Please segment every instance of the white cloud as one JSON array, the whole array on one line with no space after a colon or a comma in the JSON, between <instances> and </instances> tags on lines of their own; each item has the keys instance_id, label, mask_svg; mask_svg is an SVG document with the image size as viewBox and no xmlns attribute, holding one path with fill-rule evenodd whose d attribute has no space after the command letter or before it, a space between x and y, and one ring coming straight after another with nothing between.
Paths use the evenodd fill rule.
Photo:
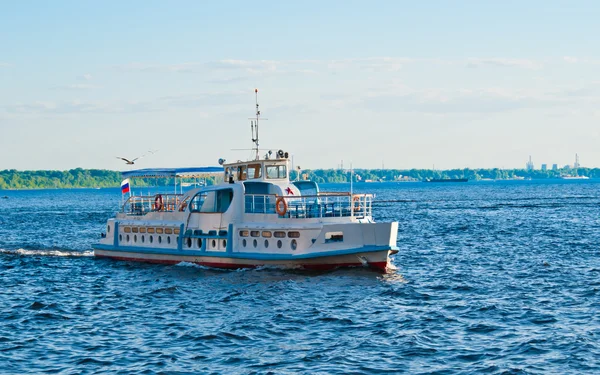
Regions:
<instances>
[{"instance_id":1,"label":"white cloud","mask_svg":"<svg viewBox=\"0 0 600 375\"><path fill-rule=\"evenodd\" d=\"M514 67L528 69L539 69L543 67L542 62L534 60L526 59L499 58L498 58L469 58L466 63L468 67L496 66L503 67Z\"/></svg>"},{"instance_id":2,"label":"white cloud","mask_svg":"<svg viewBox=\"0 0 600 375\"><path fill-rule=\"evenodd\" d=\"M82 80L87 81L91 80L94 77L91 74L87 73L77 77L78 80Z\"/></svg>"}]
</instances>

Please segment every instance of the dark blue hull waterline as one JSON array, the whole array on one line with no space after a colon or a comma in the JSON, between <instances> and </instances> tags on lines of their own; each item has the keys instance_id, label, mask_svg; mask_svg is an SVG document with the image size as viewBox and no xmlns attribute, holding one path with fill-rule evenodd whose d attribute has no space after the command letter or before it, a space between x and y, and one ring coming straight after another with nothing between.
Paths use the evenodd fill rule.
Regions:
<instances>
[{"instance_id":1,"label":"dark blue hull waterline","mask_svg":"<svg viewBox=\"0 0 600 375\"><path fill-rule=\"evenodd\" d=\"M377 221L400 221L399 253L391 257L398 271L382 275L359 268L316 273L265 268L242 271L224 271L199 267L191 264L157 265L94 258L91 248L119 204L118 189L87 190L3 191L9 198L0 200L0 374L75 373L138 374L167 373L277 373L365 374L376 373L443 374L465 373L518 374L594 374L600 372L600 183L593 181L550 181L486 182L463 184L385 183L365 186L377 194L374 214ZM346 190L348 186L330 185L329 190Z\"/></svg>"}]
</instances>

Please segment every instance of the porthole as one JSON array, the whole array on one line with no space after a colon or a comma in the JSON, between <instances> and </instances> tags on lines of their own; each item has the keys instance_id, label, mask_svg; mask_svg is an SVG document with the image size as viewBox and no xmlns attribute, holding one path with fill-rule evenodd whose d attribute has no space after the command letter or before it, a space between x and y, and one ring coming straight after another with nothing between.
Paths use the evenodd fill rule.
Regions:
<instances>
[{"instance_id":1,"label":"porthole","mask_svg":"<svg viewBox=\"0 0 600 375\"><path fill-rule=\"evenodd\" d=\"M131 230L133 233L138 233L138 227L132 227Z\"/></svg>"},{"instance_id":2,"label":"porthole","mask_svg":"<svg viewBox=\"0 0 600 375\"><path fill-rule=\"evenodd\" d=\"M126 242L130 242L130 236L129 233L126 237Z\"/></svg>"},{"instance_id":3,"label":"porthole","mask_svg":"<svg viewBox=\"0 0 600 375\"><path fill-rule=\"evenodd\" d=\"M123 229L125 233L129 233L131 232L131 228L129 227L124 227Z\"/></svg>"},{"instance_id":4,"label":"porthole","mask_svg":"<svg viewBox=\"0 0 600 375\"><path fill-rule=\"evenodd\" d=\"M110 226L107 226L107 233L110 233Z\"/></svg>"},{"instance_id":5,"label":"porthole","mask_svg":"<svg viewBox=\"0 0 600 375\"><path fill-rule=\"evenodd\" d=\"M134 243L137 243L137 235L134 235Z\"/></svg>"},{"instance_id":6,"label":"porthole","mask_svg":"<svg viewBox=\"0 0 600 375\"><path fill-rule=\"evenodd\" d=\"M164 232L163 228L156 228L156 233L158 234L162 234Z\"/></svg>"},{"instance_id":7,"label":"porthole","mask_svg":"<svg viewBox=\"0 0 600 375\"><path fill-rule=\"evenodd\" d=\"M262 231L262 237L267 238L271 238L272 234L270 231Z\"/></svg>"},{"instance_id":8,"label":"porthole","mask_svg":"<svg viewBox=\"0 0 600 375\"><path fill-rule=\"evenodd\" d=\"M246 239L243 239L242 243L244 248L245 247L247 246L247 242Z\"/></svg>"},{"instance_id":9,"label":"porthole","mask_svg":"<svg viewBox=\"0 0 600 375\"><path fill-rule=\"evenodd\" d=\"M139 230L140 233L146 233L146 228L144 227L140 227Z\"/></svg>"},{"instance_id":10,"label":"porthole","mask_svg":"<svg viewBox=\"0 0 600 375\"><path fill-rule=\"evenodd\" d=\"M119 234L119 241L121 242L123 239L122 234Z\"/></svg>"},{"instance_id":11,"label":"porthole","mask_svg":"<svg viewBox=\"0 0 600 375\"><path fill-rule=\"evenodd\" d=\"M151 236L153 235L149 236L149 242L152 243L153 243L153 236Z\"/></svg>"},{"instance_id":12,"label":"porthole","mask_svg":"<svg viewBox=\"0 0 600 375\"><path fill-rule=\"evenodd\" d=\"M147 233L155 233L155 229L153 228L147 228Z\"/></svg>"},{"instance_id":13,"label":"porthole","mask_svg":"<svg viewBox=\"0 0 600 375\"><path fill-rule=\"evenodd\" d=\"M257 245L257 241L255 238L253 241L253 245L256 249Z\"/></svg>"},{"instance_id":14,"label":"porthole","mask_svg":"<svg viewBox=\"0 0 600 375\"><path fill-rule=\"evenodd\" d=\"M216 240L213 239L212 242L212 248L216 248Z\"/></svg>"},{"instance_id":15,"label":"porthole","mask_svg":"<svg viewBox=\"0 0 600 375\"><path fill-rule=\"evenodd\" d=\"M227 245L227 241L226 240L222 240L222 245L225 249Z\"/></svg>"},{"instance_id":16,"label":"porthole","mask_svg":"<svg viewBox=\"0 0 600 375\"><path fill-rule=\"evenodd\" d=\"M170 244L171 242L171 237L169 236L167 236L167 243Z\"/></svg>"},{"instance_id":17,"label":"porthole","mask_svg":"<svg viewBox=\"0 0 600 375\"><path fill-rule=\"evenodd\" d=\"M300 237L300 233L297 231L292 231L288 232L288 237L291 238L298 238Z\"/></svg>"},{"instance_id":18,"label":"porthole","mask_svg":"<svg viewBox=\"0 0 600 375\"><path fill-rule=\"evenodd\" d=\"M277 238L284 238L286 237L286 233L282 231L275 231L274 233L274 237Z\"/></svg>"},{"instance_id":19,"label":"porthole","mask_svg":"<svg viewBox=\"0 0 600 375\"><path fill-rule=\"evenodd\" d=\"M172 234L173 232L174 231L170 228L165 228L164 230L165 234Z\"/></svg>"},{"instance_id":20,"label":"porthole","mask_svg":"<svg viewBox=\"0 0 600 375\"><path fill-rule=\"evenodd\" d=\"M192 238L188 237L187 240L187 247L190 248L192 247Z\"/></svg>"},{"instance_id":21,"label":"porthole","mask_svg":"<svg viewBox=\"0 0 600 375\"><path fill-rule=\"evenodd\" d=\"M162 243L162 236L158 236L158 240L159 244Z\"/></svg>"},{"instance_id":22,"label":"porthole","mask_svg":"<svg viewBox=\"0 0 600 375\"><path fill-rule=\"evenodd\" d=\"M198 248L202 248L202 239L200 238L198 238L197 241Z\"/></svg>"},{"instance_id":23,"label":"porthole","mask_svg":"<svg viewBox=\"0 0 600 375\"><path fill-rule=\"evenodd\" d=\"M292 250L296 250L297 248L297 242L295 239L291 241L291 248Z\"/></svg>"},{"instance_id":24,"label":"porthole","mask_svg":"<svg viewBox=\"0 0 600 375\"><path fill-rule=\"evenodd\" d=\"M145 242L145 238L143 234L141 237L141 242L144 243Z\"/></svg>"},{"instance_id":25,"label":"porthole","mask_svg":"<svg viewBox=\"0 0 600 375\"><path fill-rule=\"evenodd\" d=\"M259 237L260 235L260 231L251 231L250 234L253 237Z\"/></svg>"},{"instance_id":26,"label":"porthole","mask_svg":"<svg viewBox=\"0 0 600 375\"><path fill-rule=\"evenodd\" d=\"M282 248L282 241L280 240L277 241L277 246L278 248Z\"/></svg>"},{"instance_id":27,"label":"porthole","mask_svg":"<svg viewBox=\"0 0 600 375\"><path fill-rule=\"evenodd\" d=\"M268 248L269 246L269 241L267 240L265 240L264 243L265 248Z\"/></svg>"},{"instance_id":28,"label":"porthole","mask_svg":"<svg viewBox=\"0 0 600 375\"><path fill-rule=\"evenodd\" d=\"M239 236L242 237L248 237L249 233L249 231L247 230L240 230L239 232Z\"/></svg>"}]
</instances>

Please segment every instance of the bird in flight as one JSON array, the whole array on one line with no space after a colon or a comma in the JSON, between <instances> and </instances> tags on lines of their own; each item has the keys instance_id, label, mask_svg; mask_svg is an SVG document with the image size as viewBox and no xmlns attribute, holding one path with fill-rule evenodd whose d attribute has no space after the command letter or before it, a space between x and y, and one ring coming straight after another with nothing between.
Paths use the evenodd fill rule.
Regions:
<instances>
[{"instance_id":1,"label":"bird in flight","mask_svg":"<svg viewBox=\"0 0 600 375\"><path fill-rule=\"evenodd\" d=\"M136 160L137 160L145 156L146 155L141 155L143 156L140 156L130 160L126 158L122 157L117 157L117 158L122 160L126 162L127 165L134 165Z\"/></svg>"}]
</instances>

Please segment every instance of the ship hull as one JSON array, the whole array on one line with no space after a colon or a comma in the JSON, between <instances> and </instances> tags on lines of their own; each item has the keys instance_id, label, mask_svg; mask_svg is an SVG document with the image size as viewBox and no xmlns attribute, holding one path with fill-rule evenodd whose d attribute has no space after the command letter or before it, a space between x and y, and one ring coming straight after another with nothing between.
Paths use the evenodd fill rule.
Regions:
<instances>
[{"instance_id":1,"label":"ship hull","mask_svg":"<svg viewBox=\"0 0 600 375\"><path fill-rule=\"evenodd\" d=\"M194 255L154 253L139 251L131 251L118 249L94 248L94 255L99 258L107 258L117 260L164 264L175 264L186 262L213 268L231 269L250 268L265 266L271 266L284 268L314 270L329 270L342 267L364 267L385 273L389 268L389 255L398 251L390 248L384 249L368 249L329 255L315 255L309 256L301 255L275 259L254 259L243 254L236 254L236 256L228 256L224 254Z\"/></svg>"}]
</instances>

